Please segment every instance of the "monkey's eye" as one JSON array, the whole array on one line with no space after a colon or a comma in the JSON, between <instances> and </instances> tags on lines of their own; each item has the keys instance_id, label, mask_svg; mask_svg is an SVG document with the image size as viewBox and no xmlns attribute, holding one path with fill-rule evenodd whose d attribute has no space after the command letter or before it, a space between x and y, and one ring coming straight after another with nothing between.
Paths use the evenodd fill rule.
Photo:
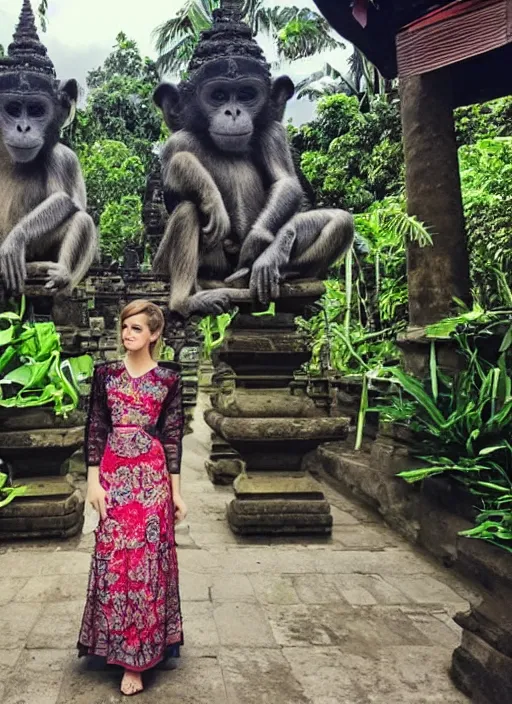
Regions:
<instances>
[{"instance_id":1,"label":"monkey's eye","mask_svg":"<svg viewBox=\"0 0 512 704\"><path fill-rule=\"evenodd\" d=\"M17 118L21 117L22 111L22 106L21 102L17 101L11 101L5 105L5 110L10 117Z\"/></svg>"},{"instance_id":2,"label":"monkey's eye","mask_svg":"<svg viewBox=\"0 0 512 704\"><path fill-rule=\"evenodd\" d=\"M227 101L228 100L228 96L227 92L223 89L217 89L211 92L211 98L214 102L219 103L223 103Z\"/></svg>"},{"instance_id":3,"label":"monkey's eye","mask_svg":"<svg viewBox=\"0 0 512 704\"><path fill-rule=\"evenodd\" d=\"M44 116L46 112L46 108L44 104L39 102L28 103L27 112L29 117L40 118Z\"/></svg>"},{"instance_id":4,"label":"monkey's eye","mask_svg":"<svg viewBox=\"0 0 512 704\"><path fill-rule=\"evenodd\" d=\"M245 102L249 102L254 100L257 96L257 92L255 88L251 86L245 86L238 91L238 97L240 101Z\"/></svg>"}]
</instances>

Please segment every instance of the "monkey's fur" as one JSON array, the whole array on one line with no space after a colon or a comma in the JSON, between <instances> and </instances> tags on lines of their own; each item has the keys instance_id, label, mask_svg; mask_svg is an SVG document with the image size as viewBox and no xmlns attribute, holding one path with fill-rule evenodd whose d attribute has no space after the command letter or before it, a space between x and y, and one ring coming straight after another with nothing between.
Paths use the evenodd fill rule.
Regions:
<instances>
[{"instance_id":1,"label":"monkey's fur","mask_svg":"<svg viewBox=\"0 0 512 704\"><path fill-rule=\"evenodd\" d=\"M295 171L285 129L280 123L287 103L294 91L293 83L285 75L271 83L260 60L249 57L216 57L209 61L204 60L202 51L198 69L191 79L178 87L165 83L156 88L154 98L173 134L164 146L161 156L165 203L171 215L154 262L155 271L169 275L171 286L169 307L185 316L215 314L230 308L233 289L199 290L198 279L224 280L227 285L238 279L250 278L247 294L265 304L279 297L279 282L286 278L323 277L331 263L347 251L353 241L353 222L350 214L341 210L320 210L300 212L303 192ZM216 33L225 36L225 25ZM208 36L210 47L215 37Z\"/></svg>"},{"instance_id":2,"label":"monkey's fur","mask_svg":"<svg viewBox=\"0 0 512 704\"><path fill-rule=\"evenodd\" d=\"M46 277L48 289L70 292L83 278L97 253L97 234L93 221L86 212L85 186L78 159L72 151L58 142L61 128L73 116L78 90L76 81L71 80L58 86L53 76L53 67L41 43L35 56L20 56L29 36L33 48L39 42L29 1L25 0L20 21L6 59L0 61L0 276L5 290L15 294L22 292L27 274L27 262L32 274Z\"/></svg>"}]
</instances>

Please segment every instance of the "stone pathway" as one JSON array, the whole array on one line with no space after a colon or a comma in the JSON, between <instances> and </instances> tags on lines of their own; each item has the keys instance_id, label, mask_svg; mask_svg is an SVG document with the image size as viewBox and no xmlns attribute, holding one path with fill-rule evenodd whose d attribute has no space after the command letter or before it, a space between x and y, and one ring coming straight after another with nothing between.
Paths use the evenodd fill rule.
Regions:
<instances>
[{"instance_id":1,"label":"stone pathway","mask_svg":"<svg viewBox=\"0 0 512 704\"><path fill-rule=\"evenodd\" d=\"M459 642L459 630L450 617L478 596L452 573L408 545L359 505L327 488L335 523L332 540L270 539L245 541L232 536L223 517L232 489L213 487L203 471L209 433L199 412L194 435L187 437L183 474L183 489L190 511L188 525L179 529L179 558L186 643L180 660L152 672L137 702L191 704L461 704L470 701L452 686L448 673L452 652ZM115 704L126 700L118 691L120 672L77 657L74 649L83 606L93 535L62 542L3 544L0 549L0 703L5 704Z\"/></svg>"}]
</instances>

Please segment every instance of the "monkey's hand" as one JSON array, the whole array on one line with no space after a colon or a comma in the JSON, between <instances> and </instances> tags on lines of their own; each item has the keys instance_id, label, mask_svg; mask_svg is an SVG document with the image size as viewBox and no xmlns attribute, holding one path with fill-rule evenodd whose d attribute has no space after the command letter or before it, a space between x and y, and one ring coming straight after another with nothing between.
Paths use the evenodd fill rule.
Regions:
<instances>
[{"instance_id":1,"label":"monkey's hand","mask_svg":"<svg viewBox=\"0 0 512 704\"><path fill-rule=\"evenodd\" d=\"M233 306L229 296L229 292L225 289L215 289L211 290L199 291L188 299L178 312L180 312L186 317L193 315L199 315L203 316L212 315L220 315L230 310Z\"/></svg>"},{"instance_id":2,"label":"monkey's hand","mask_svg":"<svg viewBox=\"0 0 512 704\"><path fill-rule=\"evenodd\" d=\"M253 298L257 298L262 304L268 306L271 301L275 300L279 297L280 291L279 285L281 280L280 265L280 258L272 248L268 248L256 261L252 268L249 286L250 291Z\"/></svg>"},{"instance_id":3,"label":"monkey's hand","mask_svg":"<svg viewBox=\"0 0 512 704\"><path fill-rule=\"evenodd\" d=\"M262 227L253 227L248 234L243 243L241 249L237 269L251 268L256 261L275 239L271 231Z\"/></svg>"},{"instance_id":4,"label":"monkey's hand","mask_svg":"<svg viewBox=\"0 0 512 704\"><path fill-rule=\"evenodd\" d=\"M6 290L14 294L17 294L23 291L26 277L26 252L25 243L22 238L7 237L0 247L0 274Z\"/></svg>"},{"instance_id":5,"label":"monkey's hand","mask_svg":"<svg viewBox=\"0 0 512 704\"><path fill-rule=\"evenodd\" d=\"M231 284L238 280L243 279L249 274L253 265L274 240L273 234L267 229L260 227L253 227L245 239L241 248L237 267L236 271L225 279L225 284Z\"/></svg>"},{"instance_id":6,"label":"monkey's hand","mask_svg":"<svg viewBox=\"0 0 512 704\"><path fill-rule=\"evenodd\" d=\"M68 286L71 282L71 274L65 265L55 262L48 267L47 274L47 281L45 288L57 290L58 289L62 289Z\"/></svg>"},{"instance_id":7,"label":"monkey's hand","mask_svg":"<svg viewBox=\"0 0 512 704\"><path fill-rule=\"evenodd\" d=\"M220 195L204 202L201 209L207 219L207 223L202 229L203 238L202 239L203 249L207 252L213 250L230 234L231 226L231 222L222 198Z\"/></svg>"}]
</instances>

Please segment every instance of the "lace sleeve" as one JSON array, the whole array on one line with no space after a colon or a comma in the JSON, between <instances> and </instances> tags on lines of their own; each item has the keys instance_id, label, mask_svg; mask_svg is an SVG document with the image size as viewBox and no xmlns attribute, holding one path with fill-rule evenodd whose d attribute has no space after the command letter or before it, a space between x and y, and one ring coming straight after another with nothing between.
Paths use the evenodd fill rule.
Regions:
<instances>
[{"instance_id":1,"label":"lace sleeve","mask_svg":"<svg viewBox=\"0 0 512 704\"><path fill-rule=\"evenodd\" d=\"M85 429L85 442L84 449L85 459L87 467L99 465L105 449L110 427L110 415L107 403L105 381L105 371L104 367L100 366L95 368L90 393L88 414Z\"/></svg>"},{"instance_id":2,"label":"lace sleeve","mask_svg":"<svg viewBox=\"0 0 512 704\"><path fill-rule=\"evenodd\" d=\"M172 474L179 474L181 467L182 441L184 422L184 416L182 402L182 382L178 375L172 378L167 396L164 402L158 422L159 435L166 456L168 472Z\"/></svg>"}]
</instances>

